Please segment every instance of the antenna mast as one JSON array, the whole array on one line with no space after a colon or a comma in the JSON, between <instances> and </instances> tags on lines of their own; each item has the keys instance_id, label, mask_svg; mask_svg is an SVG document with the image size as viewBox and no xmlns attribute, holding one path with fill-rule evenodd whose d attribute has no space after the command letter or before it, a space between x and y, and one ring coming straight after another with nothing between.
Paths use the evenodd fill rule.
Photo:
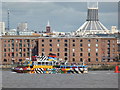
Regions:
<instances>
[{"instance_id":1,"label":"antenna mast","mask_svg":"<svg viewBox=\"0 0 120 90\"><path fill-rule=\"evenodd\" d=\"M10 30L9 24L9 20L10 10L8 8L7 12L8 18L8 30Z\"/></svg>"}]
</instances>

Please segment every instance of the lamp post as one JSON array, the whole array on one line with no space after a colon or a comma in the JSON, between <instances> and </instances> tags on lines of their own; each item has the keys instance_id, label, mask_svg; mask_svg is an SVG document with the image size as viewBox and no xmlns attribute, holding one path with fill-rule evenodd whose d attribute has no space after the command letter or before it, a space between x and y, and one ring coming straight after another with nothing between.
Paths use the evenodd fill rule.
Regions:
<instances>
[{"instance_id":1,"label":"lamp post","mask_svg":"<svg viewBox=\"0 0 120 90\"><path fill-rule=\"evenodd\" d=\"M31 51L32 51L30 47L30 62L31 60Z\"/></svg>"}]
</instances>

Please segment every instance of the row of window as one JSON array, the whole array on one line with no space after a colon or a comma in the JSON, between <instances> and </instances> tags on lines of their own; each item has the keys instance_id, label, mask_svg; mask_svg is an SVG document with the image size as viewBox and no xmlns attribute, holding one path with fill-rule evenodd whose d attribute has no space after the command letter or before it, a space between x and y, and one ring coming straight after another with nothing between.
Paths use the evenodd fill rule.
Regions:
<instances>
[{"instance_id":1,"label":"row of window","mask_svg":"<svg viewBox=\"0 0 120 90\"><path fill-rule=\"evenodd\" d=\"M28 42L32 41L32 42L36 40L28 40L30 39L23 40L19 39L15 40L13 39L11 40L4 40L4 42L13 42L11 43L15 42L19 42L17 41L22 42Z\"/></svg>"},{"instance_id":2,"label":"row of window","mask_svg":"<svg viewBox=\"0 0 120 90\"><path fill-rule=\"evenodd\" d=\"M13 46L19 47L17 46L22 47L34 47L34 45L33 44L29 45L31 44L23 44L25 45L21 44L23 43L17 44L16 45L12 43L11 45L9 44L4 44L4 47L8 47L6 46L11 47L9 46L15 47Z\"/></svg>"},{"instance_id":3,"label":"row of window","mask_svg":"<svg viewBox=\"0 0 120 90\"><path fill-rule=\"evenodd\" d=\"M68 53L64 53L64 56L68 56L69 54ZM83 53L78 54L81 56L83 56ZM60 53L57 53L57 56L60 56ZM75 53L73 53L72 55L74 58L75 54ZM91 56L90 52L89 54L88 52L88 56ZM98 56L98 53L96 53L96 56ZM44 55L44 53L41 54Z\"/></svg>"},{"instance_id":4,"label":"row of window","mask_svg":"<svg viewBox=\"0 0 120 90\"><path fill-rule=\"evenodd\" d=\"M29 57L30 55L29 51L28 53L23 53L25 54L19 53L20 54L16 53L17 54L11 53L12 54L8 53L9 58L10 56L15 57L15 56L18 57ZM6 55L8 54L4 53L4 57L8 56Z\"/></svg>"},{"instance_id":5,"label":"row of window","mask_svg":"<svg viewBox=\"0 0 120 90\"><path fill-rule=\"evenodd\" d=\"M29 53L30 49L31 48L23 48L25 49L19 48L20 49L16 48L17 49L11 48L13 49L8 48L8 53L9 52L12 51L13 52L17 51L16 52L20 51L18 52L22 52L22 49L25 53L27 50ZM4 47L4 52L7 52L7 49L5 48Z\"/></svg>"},{"instance_id":6,"label":"row of window","mask_svg":"<svg viewBox=\"0 0 120 90\"><path fill-rule=\"evenodd\" d=\"M21 42L25 41L23 42L28 42L32 41L32 42L36 40L24 39L26 40L22 39L16 39L18 40L11 39L13 40L4 40L4 42L16 42L14 41L19 42L17 41ZM65 38L64 42L68 42L67 38L66 40ZM49 42L52 42L54 40L50 39ZM72 42L75 42L77 40L73 39ZM83 39L78 40L81 42L83 42ZM108 40L106 41L109 43L112 41ZM94 41L98 42L98 39L97 39ZM60 42L59 38L57 41L58 42ZM89 42L91 42L90 38L88 41ZM42 42L44 42L44 39L42 39ZM113 39L113 44L115 42ZM105 41L104 40L104 42L105 42Z\"/></svg>"},{"instance_id":7,"label":"row of window","mask_svg":"<svg viewBox=\"0 0 120 90\"><path fill-rule=\"evenodd\" d=\"M66 43L63 45L66 47L69 45ZM52 47L54 45L50 44L48 45ZM82 45L84 44L80 44L80 47L84 46ZM92 46L90 45L92 44L88 44L88 47ZM58 48L60 45L61 44L57 44ZM98 46L98 44L94 44L96 45L97 48ZM44 44L42 44L42 47L44 47ZM75 44L72 44L72 46L75 46Z\"/></svg>"},{"instance_id":8,"label":"row of window","mask_svg":"<svg viewBox=\"0 0 120 90\"><path fill-rule=\"evenodd\" d=\"M70 40L65 39L64 42L68 42ZM51 40L50 38L49 42L53 42L52 38ZM77 40L72 40L72 42L75 42ZM42 39L42 43L43 42L46 40ZM59 38L57 41L58 42L60 42ZM80 41L81 42L83 42L82 38ZM91 42L90 38L88 41L89 42ZM96 39L96 42L98 42L98 39Z\"/></svg>"},{"instance_id":9,"label":"row of window","mask_svg":"<svg viewBox=\"0 0 120 90\"><path fill-rule=\"evenodd\" d=\"M66 53L69 49L68 48L64 48L64 50ZM91 50L92 49L88 48L88 52L91 52ZM53 48L50 48L49 51L53 51ZM42 52L46 51L44 50L46 49L42 48ZM83 48L80 48L81 53L83 50ZM60 50L58 47L57 49L58 53ZM94 49L97 51L95 52L98 52L98 48ZM75 52L75 49L72 49L73 52Z\"/></svg>"}]
</instances>

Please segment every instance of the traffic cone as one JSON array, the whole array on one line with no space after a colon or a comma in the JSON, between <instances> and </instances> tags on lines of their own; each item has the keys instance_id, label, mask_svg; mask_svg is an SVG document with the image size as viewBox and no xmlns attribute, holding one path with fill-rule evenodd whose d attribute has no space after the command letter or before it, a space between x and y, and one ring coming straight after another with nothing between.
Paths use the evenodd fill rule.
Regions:
<instances>
[{"instance_id":1,"label":"traffic cone","mask_svg":"<svg viewBox=\"0 0 120 90\"><path fill-rule=\"evenodd\" d=\"M120 73L119 68L119 66L116 66L115 69L114 73L115 72L116 73Z\"/></svg>"}]
</instances>

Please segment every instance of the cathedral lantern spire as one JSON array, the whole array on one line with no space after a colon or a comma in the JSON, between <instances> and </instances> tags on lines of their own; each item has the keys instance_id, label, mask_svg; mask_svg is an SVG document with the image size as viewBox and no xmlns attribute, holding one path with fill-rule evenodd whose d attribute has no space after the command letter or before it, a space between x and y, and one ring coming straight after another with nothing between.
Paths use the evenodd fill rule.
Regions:
<instances>
[{"instance_id":1,"label":"cathedral lantern spire","mask_svg":"<svg viewBox=\"0 0 120 90\"><path fill-rule=\"evenodd\" d=\"M50 33L51 31L51 27L50 26L49 19L46 27L46 33Z\"/></svg>"}]
</instances>

